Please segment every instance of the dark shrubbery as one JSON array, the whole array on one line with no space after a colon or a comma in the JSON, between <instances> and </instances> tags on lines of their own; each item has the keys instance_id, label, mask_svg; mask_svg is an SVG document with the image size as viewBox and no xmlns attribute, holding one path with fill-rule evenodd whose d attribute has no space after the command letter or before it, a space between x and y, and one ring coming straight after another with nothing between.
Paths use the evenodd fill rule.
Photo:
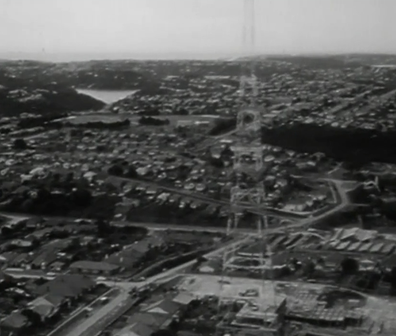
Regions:
<instances>
[{"instance_id":1,"label":"dark shrubbery","mask_svg":"<svg viewBox=\"0 0 396 336\"><path fill-rule=\"evenodd\" d=\"M357 260L352 258L346 258L341 262L341 266L342 272L344 275L351 275L356 274L359 270L359 264Z\"/></svg>"},{"instance_id":2,"label":"dark shrubbery","mask_svg":"<svg viewBox=\"0 0 396 336\"><path fill-rule=\"evenodd\" d=\"M26 184L26 191L10 195L7 202L4 202L0 210L5 211L26 213L38 215L48 215L65 216L87 218L103 218L108 219L113 218L116 205L119 201L118 197L105 195L93 196L90 190L83 185L71 180L67 181L51 180L52 181L41 182L41 186L36 183ZM58 193L51 193L52 188L56 188Z\"/></svg>"},{"instance_id":3,"label":"dark shrubbery","mask_svg":"<svg viewBox=\"0 0 396 336\"><path fill-rule=\"evenodd\" d=\"M373 161L388 162L396 162L396 153L393 144L396 144L396 132L380 132L375 130L357 129L346 129L322 126L311 124L295 124L289 125L285 125L272 128L264 128L262 134L263 142L272 145L282 147L300 152L305 152L312 153L321 152L338 160L347 161L351 161L359 165L364 163Z\"/></svg>"},{"instance_id":4,"label":"dark shrubbery","mask_svg":"<svg viewBox=\"0 0 396 336\"><path fill-rule=\"evenodd\" d=\"M126 127L130 125L130 123L129 119L126 119L122 121L110 122L90 122L79 124L73 124L67 123L66 125L68 126L85 128L106 129L116 129Z\"/></svg>"},{"instance_id":5,"label":"dark shrubbery","mask_svg":"<svg viewBox=\"0 0 396 336\"><path fill-rule=\"evenodd\" d=\"M18 123L18 128L30 128L44 126L45 124L54 120L63 118L67 116L65 113L55 113L50 115L40 116L33 118L27 118L21 119Z\"/></svg>"},{"instance_id":6,"label":"dark shrubbery","mask_svg":"<svg viewBox=\"0 0 396 336\"><path fill-rule=\"evenodd\" d=\"M140 125L161 126L170 124L168 119L161 119L150 117L141 117L138 122L139 122Z\"/></svg>"},{"instance_id":7,"label":"dark shrubbery","mask_svg":"<svg viewBox=\"0 0 396 336\"><path fill-rule=\"evenodd\" d=\"M209 132L209 135L215 136L218 135L232 131L236 126L236 119L232 118L228 119L218 119L215 121L215 125L213 127Z\"/></svg>"},{"instance_id":8,"label":"dark shrubbery","mask_svg":"<svg viewBox=\"0 0 396 336\"><path fill-rule=\"evenodd\" d=\"M25 141L24 139L15 139L13 144L15 149L19 150L23 150L28 148L28 146Z\"/></svg>"}]
</instances>

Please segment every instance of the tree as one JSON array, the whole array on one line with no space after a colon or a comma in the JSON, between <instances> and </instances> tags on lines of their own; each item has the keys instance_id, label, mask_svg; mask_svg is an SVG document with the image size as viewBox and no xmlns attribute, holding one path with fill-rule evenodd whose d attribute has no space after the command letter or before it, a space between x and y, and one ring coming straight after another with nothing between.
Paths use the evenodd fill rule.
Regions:
<instances>
[{"instance_id":1,"label":"tree","mask_svg":"<svg viewBox=\"0 0 396 336\"><path fill-rule=\"evenodd\" d=\"M224 164L222 160L217 158L210 158L209 163L213 166L220 169L223 168L224 168Z\"/></svg>"},{"instance_id":2,"label":"tree","mask_svg":"<svg viewBox=\"0 0 396 336\"><path fill-rule=\"evenodd\" d=\"M117 164L112 166L108 169L108 173L111 175L119 176L123 175L123 169L119 164L118 166Z\"/></svg>"},{"instance_id":3,"label":"tree","mask_svg":"<svg viewBox=\"0 0 396 336\"><path fill-rule=\"evenodd\" d=\"M208 259L203 256L198 256L196 261L198 262L196 263L202 263L208 261L206 260Z\"/></svg>"},{"instance_id":4,"label":"tree","mask_svg":"<svg viewBox=\"0 0 396 336\"><path fill-rule=\"evenodd\" d=\"M163 330L159 330L152 333L151 336L174 336L175 334L175 333L171 331L166 329L161 329Z\"/></svg>"},{"instance_id":5,"label":"tree","mask_svg":"<svg viewBox=\"0 0 396 336\"><path fill-rule=\"evenodd\" d=\"M136 167L130 166L129 166L127 171L125 175L126 177L131 178L137 178L138 176L138 174L135 168Z\"/></svg>"},{"instance_id":6,"label":"tree","mask_svg":"<svg viewBox=\"0 0 396 336\"><path fill-rule=\"evenodd\" d=\"M359 270L359 264L357 260L349 257L346 257L341 263L342 274L345 275L349 275L356 274Z\"/></svg>"},{"instance_id":7,"label":"tree","mask_svg":"<svg viewBox=\"0 0 396 336\"><path fill-rule=\"evenodd\" d=\"M313 261L311 260L309 260L304 266L303 271L305 275L309 277L310 276L315 272L315 269L316 267Z\"/></svg>"},{"instance_id":8,"label":"tree","mask_svg":"<svg viewBox=\"0 0 396 336\"><path fill-rule=\"evenodd\" d=\"M3 226L0 230L1 234L7 237L8 236L12 235L14 231L8 227L7 226Z\"/></svg>"},{"instance_id":9,"label":"tree","mask_svg":"<svg viewBox=\"0 0 396 336\"><path fill-rule=\"evenodd\" d=\"M27 213L31 212L31 211L34 207L34 201L32 199L28 199L24 201L21 205L21 211L25 213Z\"/></svg>"},{"instance_id":10,"label":"tree","mask_svg":"<svg viewBox=\"0 0 396 336\"><path fill-rule=\"evenodd\" d=\"M31 322L33 326L37 326L41 325L41 318L39 314L32 310L28 309L24 309L23 311L22 309L22 315L23 315Z\"/></svg>"},{"instance_id":11,"label":"tree","mask_svg":"<svg viewBox=\"0 0 396 336\"><path fill-rule=\"evenodd\" d=\"M65 182L67 183L71 183L74 179L74 173L72 172L68 172L68 173L65 178Z\"/></svg>"},{"instance_id":12,"label":"tree","mask_svg":"<svg viewBox=\"0 0 396 336\"><path fill-rule=\"evenodd\" d=\"M19 138L14 140L14 144L13 144L15 149L23 150L28 148L28 147L24 139L21 139Z\"/></svg>"},{"instance_id":13,"label":"tree","mask_svg":"<svg viewBox=\"0 0 396 336\"><path fill-rule=\"evenodd\" d=\"M396 267L393 267L390 274L390 281L392 289L395 289L396 291Z\"/></svg>"},{"instance_id":14,"label":"tree","mask_svg":"<svg viewBox=\"0 0 396 336\"><path fill-rule=\"evenodd\" d=\"M214 123L214 124L213 128L209 131L209 135L210 135L214 136L223 134L228 132L232 130L236 127L236 119L232 118L226 119L222 119L218 118Z\"/></svg>"},{"instance_id":15,"label":"tree","mask_svg":"<svg viewBox=\"0 0 396 336\"><path fill-rule=\"evenodd\" d=\"M179 108L173 111L175 112L172 114L179 115L187 115L190 113L184 108Z\"/></svg>"},{"instance_id":16,"label":"tree","mask_svg":"<svg viewBox=\"0 0 396 336\"><path fill-rule=\"evenodd\" d=\"M98 235L102 237L107 235L108 234L112 232L112 228L109 223L109 222L103 219L99 219L96 221L96 225L98 230Z\"/></svg>"},{"instance_id":17,"label":"tree","mask_svg":"<svg viewBox=\"0 0 396 336\"><path fill-rule=\"evenodd\" d=\"M137 121L142 125L161 126L169 124L169 119L162 119L150 117L142 117Z\"/></svg>"},{"instance_id":18,"label":"tree","mask_svg":"<svg viewBox=\"0 0 396 336\"><path fill-rule=\"evenodd\" d=\"M92 198L91 192L89 190L85 189L78 189L74 191L73 191L71 195L71 198L72 202L78 206L85 207L91 204Z\"/></svg>"},{"instance_id":19,"label":"tree","mask_svg":"<svg viewBox=\"0 0 396 336\"><path fill-rule=\"evenodd\" d=\"M45 201L50 199L51 197L51 192L46 189L42 187L40 187L37 191L37 199L41 201Z\"/></svg>"},{"instance_id":20,"label":"tree","mask_svg":"<svg viewBox=\"0 0 396 336\"><path fill-rule=\"evenodd\" d=\"M222 157L227 158L231 157L233 156L233 152L230 147L231 146L227 146L222 150L221 155Z\"/></svg>"}]
</instances>

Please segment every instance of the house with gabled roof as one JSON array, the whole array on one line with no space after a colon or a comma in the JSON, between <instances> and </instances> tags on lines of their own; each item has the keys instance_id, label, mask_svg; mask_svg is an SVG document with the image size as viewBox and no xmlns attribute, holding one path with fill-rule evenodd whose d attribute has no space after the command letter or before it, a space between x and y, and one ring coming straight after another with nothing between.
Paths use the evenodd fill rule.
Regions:
<instances>
[{"instance_id":1,"label":"house with gabled roof","mask_svg":"<svg viewBox=\"0 0 396 336\"><path fill-rule=\"evenodd\" d=\"M114 336L151 336L155 330L146 325L139 323L134 323L134 324L127 326L119 331L117 332L116 332Z\"/></svg>"},{"instance_id":2,"label":"house with gabled roof","mask_svg":"<svg viewBox=\"0 0 396 336\"><path fill-rule=\"evenodd\" d=\"M152 304L145 308L143 311L154 314L159 314L168 316L172 316L174 315L181 309L182 305L173 301L170 299L163 299Z\"/></svg>"},{"instance_id":3,"label":"house with gabled roof","mask_svg":"<svg viewBox=\"0 0 396 336\"><path fill-rule=\"evenodd\" d=\"M120 266L116 265L106 262L84 261L77 261L70 265L69 268L73 271L81 273L99 274L103 274L110 275L120 271Z\"/></svg>"},{"instance_id":4,"label":"house with gabled roof","mask_svg":"<svg viewBox=\"0 0 396 336\"><path fill-rule=\"evenodd\" d=\"M177 295L177 296L173 298L173 302L177 303L178 304L186 306L186 305L190 304L191 301L195 300L195 297L191 294L187 292L182 292Z\"/></svg>"},{"instance_id":5,"label":"house with gabled roof","mask_svg":"<svg viewBox=\"0 0 396 336\"><path fill-rule=\"evenodd\" d=\"M53 249L49 249L43 251L37 255L31 263L32 268L39 268L44 269L57 259L57 255L55 250Z\"/></svg>"},{"instance_id":6,"label":"house with gabled roof","mask_svg":"<svg viewBox=\"0 0 396 336\"><path fill-rule=\"evenodd\" d=\"M39 316L42 323L44 323L57 314L59 312L51 304L47 303L43 302L45 303L37 304L28 307L27 309L35 313Z\"/></svg>"},{"instance_id":7,"label":"house with gabled roof","mask_svg":"<svg viewBox=\"0 0 396 336\"><path fill-rule=\"evenodd\" d=\"M143 312L138 312L140 313L133 314L127 321L127 323L132 325L138 323L143 324L150 327L150 328L157 329L159 328L167 321L168 317L167 315L156 314L152 314Z\"/></svg>"},{"instance_id":8,"label":"house with gabled roof","mask_svg":"<svg viewBox=\"0 0 396 336\"><path fill-rule=\"evenodd\" d=\"M2 320L0 322L0 332L1 336L23 336L28 334L29 327L31 326L31 323L27 317L20 312L16 311L7 316Z\"/></svg>"},{"instance_id":9,"label":"house with gabled roof","mask_svg":"<svg viewBox=\"0 0 396 336\"><path fill-rule=\"evenodd\" d=\"M60 309L61 309L62 305L65 301L62 297L54 295L48 294L47 295L39 297L27 304L27 309L32 311L39 315L43 323L52 317L59 313Z\"/></svg>"},{"instance_id":10,"label":"house with gabled roof","mask_svg":"<svg viewBox=\"0 0 396 336\"><path fill-rule=\"evenodd\" d=\"M96 285L94 281L88 277L82 275L74 274L67 274L65 275L61 275L50 281L38 287L34 290L35 294L42 296L49 295L61 297L68 302L75 300L82 296L83 294L92 290Z\"/></svg>"}]
</instances>

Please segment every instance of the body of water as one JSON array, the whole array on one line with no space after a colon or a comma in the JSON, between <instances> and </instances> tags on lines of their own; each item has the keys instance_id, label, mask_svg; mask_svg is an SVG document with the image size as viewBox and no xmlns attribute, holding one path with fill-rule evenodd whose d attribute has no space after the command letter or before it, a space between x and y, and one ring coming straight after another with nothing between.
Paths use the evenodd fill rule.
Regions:
<instances>
[{"instance_id":1,"label":"body of water","mask_svg":"<svg viewBox=\"0 0 396 336\"><path fill-rule=\"evenodd\" d=\"M103 90L81 89L76 89L77 92L83 94L90 96L107 104L110 104L125 98L130 95L138 91L136 90Z\"/></svg>"}]
</instances>

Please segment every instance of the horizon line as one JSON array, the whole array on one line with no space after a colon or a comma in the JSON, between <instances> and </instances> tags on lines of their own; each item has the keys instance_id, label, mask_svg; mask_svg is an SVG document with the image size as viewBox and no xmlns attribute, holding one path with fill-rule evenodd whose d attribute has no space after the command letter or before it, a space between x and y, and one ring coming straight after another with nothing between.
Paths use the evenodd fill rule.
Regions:
<instances>
[{"instance_id":1,"label":"horizon line","mask_svg":"<svg viewBox=\"0 0 396 336\"><path fill-rule=\"evenodd\" d=\"M169 61L173 60L177 61L188 60L207 61L224 60L224 58L259 57L319 57L350 56L396 56L395 52L304 52L298 53L292 52L288 53L284 52L272 53L256 53L253 55L247 55L243 53L164 53L143 53L121 52L106 53L74 52L45 53L27 52L0 52L0 61L31 61L55 63L74 62L103 61L119 61L123 60L138 61Z\"/></svg>"}]
</instances>

